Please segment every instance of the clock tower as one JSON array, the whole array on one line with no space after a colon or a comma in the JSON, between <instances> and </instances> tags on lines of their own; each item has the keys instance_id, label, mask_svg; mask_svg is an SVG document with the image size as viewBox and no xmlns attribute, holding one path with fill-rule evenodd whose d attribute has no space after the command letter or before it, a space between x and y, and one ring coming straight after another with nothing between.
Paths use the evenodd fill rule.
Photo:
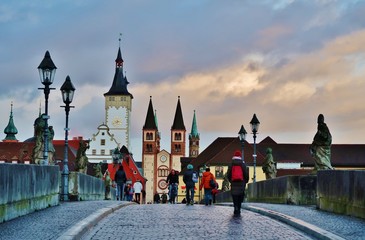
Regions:
<instances>
[{"instance_id":1,"label":"clock tower","mask_svg":"<svg viewBox=\"0 0 365 240\"><path fill-rule=\"evenodd\" d=\"M130 123L132 107L132 103L133 95L127 91L127 86L129 83L126 77L123 72L123 62L120 46L119 47L117 57L115 61L115 73L112 85L108 92L104 94L105 100L105 122L108 127L110 132L114 137L120 147L125 146L129 149L130 145Z\"/></svg>"}]
</instances>

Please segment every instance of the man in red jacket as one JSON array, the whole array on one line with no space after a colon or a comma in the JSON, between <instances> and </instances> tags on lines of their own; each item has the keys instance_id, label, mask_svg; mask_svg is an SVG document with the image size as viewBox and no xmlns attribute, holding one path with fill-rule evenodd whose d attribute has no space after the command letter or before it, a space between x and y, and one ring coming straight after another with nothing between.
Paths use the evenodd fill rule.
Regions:
<instances>
[{"instance_id":1,"label":"man in red jacket","mask_svg":"<svg viewBox=\"0 0 365 240\"><path fill-rule=\"evenodd\" d=\"M204 186L204 198L205 204L206 206L211 205L212 201L212 188L210 184L211 179L212 180L216 183L216 180L214 176L210 171L210 170L209 166L203 174L200 186L200 189L201 191Z\"/></svg>"}]
</instances>

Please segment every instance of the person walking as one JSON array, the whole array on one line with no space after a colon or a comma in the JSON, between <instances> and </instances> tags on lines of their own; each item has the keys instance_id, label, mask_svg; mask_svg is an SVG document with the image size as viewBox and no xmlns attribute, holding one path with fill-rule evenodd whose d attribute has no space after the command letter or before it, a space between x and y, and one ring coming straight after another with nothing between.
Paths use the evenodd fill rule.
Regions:
<instances>
[{"instance_id":1,"label":"person walking","mask_svg":"<svg viewBox=\"0 0 365 240\"><path fill-rule=\"evenodd\" d=\"M175 203L175 198L177 194L177 189L179 182L179 180L178 175L174 169L172 169L170 173L167 177L166 182L168 184L169 190L169 202L171 203Z\"/></svg>"},{"instance_id":2,"label":"person walking","mask_svg":"<svg viewBox=\"0 0 365 240\"><path fill-rule=\"evenodd\" d=\"M234 214L235 216L239 216L241 212L241 206L244 199L245 189L247 181L248 183L249 177L249 172L247 167L244 161L242 160L241 155L241 151L237 150L236 150L233 157L232 158L232 162L228 169L227 173L227 177L229 181L231 184L231 192L234 208Z\"/></svg>"},{"instance_id":3,"label":"person walking","mask_svg":"<svg viewBox=\"0 0 365 240\"><path fill-rule=\"evenodd\" d=\"M186 205L193 205L194 203L194 193L195 183L193 180L193 175L194 173L192 164L188 164L187 169L183 176L183 182L185 183L186 187Z\"/></svg>"},{"instance_id":4,"label":"person walking","mask_svg":"<svg viewBox=\"0 0 365 240\"><path fill-rule=\"evenodd\" d=\"M133 187L135 195L135 200L139 205L141 202L141 194L143 186L142 185L139 179L137 179L135 183L134 182Z\"/></svg>"},{"instance_id":5,"label":"person walking","mask_svg":"<svg viewBox=\"0 0 365 240\"><path fill-rule=\"evenodd\" d=\"M124 200L124 189L125 185L127 178L126 180L126 175L122 165L120 165L118 170L115 174L114 181L116 182L117 186L118 195L117 200L121 200L120 201Z\"/></svg>"},{"instance_id":6,"label":"person walking","mask_svg":"<svg viewBox=\"0 0 365 240\"><path fill-rule=\"evenodd\" d=\"M208 167L203 174L201 182L199 189L202 190L203 186L204 188L204 197L205 205L207 206L212 204L212 188L214 188L216 183L216 180L214 176L210 171L210 168ZM211 186L211 182L213 182L214 180L214 186Z\"/></svg>"}]
</instances>

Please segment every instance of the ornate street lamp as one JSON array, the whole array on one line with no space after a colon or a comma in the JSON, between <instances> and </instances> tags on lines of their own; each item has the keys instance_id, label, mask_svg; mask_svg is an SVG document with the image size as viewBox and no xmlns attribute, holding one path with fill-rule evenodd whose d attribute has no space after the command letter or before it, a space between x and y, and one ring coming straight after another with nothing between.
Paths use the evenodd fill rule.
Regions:
<instances>
[{"instance_id":1,"label":"ornate street lamp","mask_svg":"<svg viewBox=\"0 0 365 240\"><path fill-rule=\"evenodd\" d=\"M252 133L253 133L254 143L254 152L253 156L254 160L254 171L253 182L256 183L256 156L257 158L256 151L256 134L257 134L260 123L257 117L256 118L256 114L254 114L252 120L250 121Z\"/></svg>"},{"instance_id":2,"label":"ornate street lamp","mask_svg":"<svg viewBox=\"0 0 365 240\"><path fill-rule=\"evenodd\" d=\"M44 90L45 100L45 114L41 116L43 116L45 124L44 129L44 144L43 157L43 161L41 161L41 165L48 165L48 117L49 119L48 112L48 99L50 91L51 90L56 89L54 88L50 88L50 86L53 82L55 74L57 68L53 62L48 51L46 51L44 58L38 67L41 83L46 87L42 88L37 88Z\"/></svg>"},{"instance_id":3,"label":"ornate street lamp","mask_svg":"<svg viewBox=\"0 0 365 240\"><path fill-rule=\"evenodd\" d=\"M73 85L69 76L67 76L65 81L61 87L60 89L62 94L63 101L65 104L65 106L60 106L65 108L66 117L65 134L65 141L64 158L63 162L62 181L62 187L61 200L66 201L68 201L68 178L69 174L68 163L68 130L69 132L68 123L68 119L70 108L74 108L74 106L70 106L71 102L72 102L75 90L75 88Z\"/></svg>"},{"instance_id":4,"label":"ornate street lamp","mask_svg":"<svg viewBox=\"0 0 365 240\"><path fill-rule=\"evenodd\" d=\"M244 140L245 142L247 132L246 131L243 125L241 125L240 131L238 133L239 139L241 143L242 149L242 160L244 163Z\"/></svg>"},{"instance_id":5,"label":"ornate street lamp","mask_svg":"<svg viewBox=\"0 0 365 240\"><path fill-rule=\"evenodd\" d=\"M113 164L119 164L121 163L120 159L121 157L121 153L118 148L119 147L116 147L113 152L112 155L113 160Z\"/></svg>"}]
</instances>

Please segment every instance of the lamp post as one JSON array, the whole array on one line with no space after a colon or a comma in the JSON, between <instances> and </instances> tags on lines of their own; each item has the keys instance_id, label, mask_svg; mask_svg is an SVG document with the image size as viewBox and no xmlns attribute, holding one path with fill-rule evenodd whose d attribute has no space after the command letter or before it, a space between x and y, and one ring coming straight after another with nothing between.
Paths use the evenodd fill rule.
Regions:
<instances>
[{"instance_id":1,"label":"lamp post","mask_svg":"<svg viewBox=\"0 0 365 240\"><path fill-rule=\"evenodd\" d=\"M41 83L46 87L42 88L37 88L44 90L45 100L45 114L41 116L43 116L45 124L44 129L44 144L43 157L43 161L41 161L41 165L48 165L48 117L49 119L48 112L48 99L50 91L51 90L56 89L54 88L50 88L50 86L53 82L55 73L57 68L53 62L48 51L46 51L45 55L42 61L38 67Z\"/></svg>"},{"instance_id":2,"label":"lamp post","mask_svg":"<svg viewBox=\"0 0 365 240\"><path fill-rule=\"evenodd\" d=\"M257 134L260 123L257 117L256 118L256 114L254 114L252 120L250 121L252 133L253 133L254 143L254 152L253 156L254 160L254 171L253 182L256 183L256 156L257 158L256 151L256 134Z\"/></svg>"},{"instance_id":3,"label":"lamp post","mask_svg":"<svg viewBox=\"0 0 365 240\"><path fill-rule=\"evenodd\" d=\"M62 189L61 200L66 201L68 201L68 178L69 174L68 161L68 130L69 132L68 123L68 119L70 108L72 108L75 106L70 106L71 101L72 102L74 94L75 88L73 85L69 76L67 76L65 81L63 84L60 89L62 94L63 101L65 104L65 106L60 106L65 108L66 117L65 134L65 141L64 158L63 162L62 183Z\"/></svg>"},{"instance_id":4,"label":"lamp post","mask_svg":"<svg viewBox=\"0 0 365 240\"><path fill-rule=\"evenodd\" d=\"M121 162L120 163L121 154L118 148L119 147L116 147L113 152L112 155L113 160L113 164L120 164Z\"/></svg>"},{"instance_id":5,"label":"lamp post","mask_svg":"<svg viewBox=\"0 0 365 240\"><path fill-rule=\"evenodd\" d=\"M239 132L238 132L240 143L241 141L242 151L242 160L244 163L244 140L245 142L247 132L246 131L243 125L242 124Z\"/></svg>"}]
</instances>

